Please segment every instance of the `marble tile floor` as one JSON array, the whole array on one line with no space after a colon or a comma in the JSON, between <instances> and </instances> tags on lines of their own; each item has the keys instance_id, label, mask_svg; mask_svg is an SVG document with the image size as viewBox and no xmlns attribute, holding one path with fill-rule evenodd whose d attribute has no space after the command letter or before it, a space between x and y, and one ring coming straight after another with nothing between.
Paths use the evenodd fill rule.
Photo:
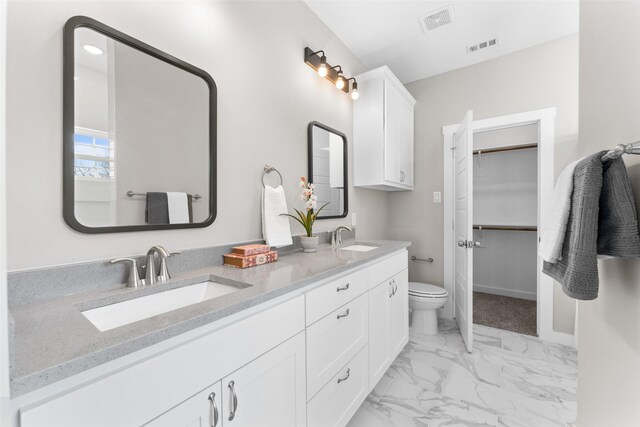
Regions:
<instances>
[{"instance_id":1,"label":"marble tile floor","mask_svg":"<svg viewBox=\"0 0 640 427\"><path fill-rule=\"evenodd\" d=\"M440 320L438 336L425 336L410 332L410 341L354 416L347 427L469 426L550 427L575 426L576 412L577 353L574 348L540 341L534 337L474 324L474 352L467 353L455 322Z\"/></svg>"}]
</instances>

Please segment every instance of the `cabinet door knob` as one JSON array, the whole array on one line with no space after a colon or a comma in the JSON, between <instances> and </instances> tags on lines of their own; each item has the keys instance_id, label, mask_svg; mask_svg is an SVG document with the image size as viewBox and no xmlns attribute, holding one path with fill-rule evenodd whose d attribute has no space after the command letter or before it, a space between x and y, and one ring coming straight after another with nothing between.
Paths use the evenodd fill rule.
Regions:
<instances>
[{"instance_id":1,"label":"cabinet door knob","mask_svg":"<svg viewBox=\"0 0 640 427\"><path fill-rule=\"evenodd\" d=\"M348 368L347 371L346 376L343 378L339 378L337 379L337 383L340 384L340 383L345 381L349 379L350 375L350 368Z\"/></svg>"},{"instance_id":2,"label":"cabinet door knob","mask_svg":"<svg viewBox=\"0 0 640 427\"><path fill-rule=\"evenodd\" d=\"M229 388L231 393L230 406L230 412L228 420L231 421L235 418L236 410L237 412L238 403L237 396L235 390L235 385L234 381L230 381L228 385Z\"/></svg>"},{"instance_id":3,"label":"cabinet door knob","mask_svg":"<svg viewBox=\"0 0 640 427\"><path fill-rule=\"evenodd\" d=\"M345 313L343 314L339 314L337 315L337 319L340 319L346 317L350 314L350 309L347 309Z\"/></svg>"},{"instance_id":4,"label":"cabinet door knob","mask_svg":"<svg viewBox=\"0 0 640 427\"><path fill-rule=\"evenodd\" d=\"M348 290L350 285L348 282L346 285L341 287L337 287L337 292Z\"/></svg>"},{"instance_id":5,"label":"cabinet door knob","mask_svg":"<svg viewBox=\"0 0 640 427\"><path fill-rule=\"evenodd\" d=\"M214 392L211 392L208 397L208 398L210 402L210 423L211 427L216 427L218 423L219 414L216 402L215 401L215 396L216 396Z\"/></svg>"}]
</instances>

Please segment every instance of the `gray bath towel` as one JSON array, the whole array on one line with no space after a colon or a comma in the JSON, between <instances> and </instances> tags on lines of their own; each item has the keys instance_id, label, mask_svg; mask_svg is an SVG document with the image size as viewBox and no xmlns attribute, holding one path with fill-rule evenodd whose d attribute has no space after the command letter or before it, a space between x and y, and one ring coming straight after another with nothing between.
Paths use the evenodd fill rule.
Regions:
<instances>
[{"instance_id":1,"label":"gray bath towel","mask_svg":"<svg viewBox=\"0 0 640 427\"><path fill-rule=\"evenodd\" d=\"M574 185L571 204L571 211L563 246L563 258L554 264L544 262L543 272L560 282L565 293L571 297L582 300L591 300L597 297L599 284L597 262L597 254L626 257L640 255L640 244L634 198L623 161L619 159L612 160L603 165L601 159L604 151L589 156L578 163L574 172Z\"/></svg>"},{"instance_id":2,"label":"gray bath towel","mask_svg":"<svg viewBox=\"0 0 640 427\"><path fill-rule=\"evenodd\" d=\"M147 194L145 216L145 222L149 224L169 224L169 218L168 201L166 192L148 192Z\"/></svg>"}]
</instances>

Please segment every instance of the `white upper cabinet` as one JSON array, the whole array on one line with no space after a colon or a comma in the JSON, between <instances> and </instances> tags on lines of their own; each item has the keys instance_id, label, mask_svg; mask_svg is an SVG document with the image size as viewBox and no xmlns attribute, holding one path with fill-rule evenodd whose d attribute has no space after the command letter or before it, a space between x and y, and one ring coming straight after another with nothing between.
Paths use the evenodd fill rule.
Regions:
<instances>
[{"instance_id":1,"label":"white upper cabinet","mask_svg":"<svg viewBox=\"0 0 640 427\"><path fill-rule=\"evenodd\" d=\"M414 183L414 106L416 101L395 76L388 67L384 66L356 76L360 97L354 104L354 186L390 191L412 190Z\"/></svg>"}]
</instances>

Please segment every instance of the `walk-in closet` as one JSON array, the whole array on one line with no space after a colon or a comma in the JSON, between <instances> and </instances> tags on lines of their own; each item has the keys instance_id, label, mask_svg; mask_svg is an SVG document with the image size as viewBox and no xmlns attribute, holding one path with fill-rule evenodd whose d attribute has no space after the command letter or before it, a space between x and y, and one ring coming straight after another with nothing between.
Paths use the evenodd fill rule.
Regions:
<instances>
[{"instance_id":1,"label":"walk-in closet","mask_svg":"<svg viewBox=\"0 0 640 427\"><path fill-rule=\"evenodd\" d=\"M538 124L531 124L474 133L473 222L475 247L473 263L473 319L474 323L531 335L537 335L537 236L538 212Z\"/></svg>"}]
</instances>

